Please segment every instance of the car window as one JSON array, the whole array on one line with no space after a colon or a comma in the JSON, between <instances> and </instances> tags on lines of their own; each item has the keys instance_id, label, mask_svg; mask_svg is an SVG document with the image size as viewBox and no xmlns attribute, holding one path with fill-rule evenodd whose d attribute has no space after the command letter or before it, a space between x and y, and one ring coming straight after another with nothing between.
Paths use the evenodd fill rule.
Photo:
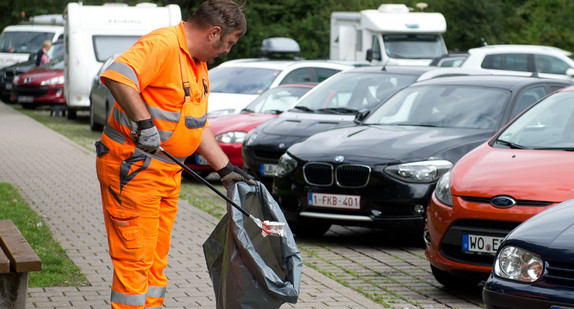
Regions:
<instances>
[{"instance_id":1,"label":"car window","mask_svg":"<svg viewBox=\"0 0 574 309\"><path fill-rule=\"evenodd\" d=\"M132 46L141 36L102 35L94 35L92 39L93 41L93 46L97 62L103 62L107 59L115 54L119 54L123 52Z\"/></svg>"},{"instance_id":2,"label":"car window","mask_svg":"<svg viewBox=\"0 0 574 309\"><path fill-rule=\"evenodd\" d=\"M312 73L312 69L310 68L300 68L294 70L286 75L284 79L282 80L280 84L285 84L304 83L308 83L313 82Z\"/></svg>"},{"instance_id":3,"label":"car window","mask_svg":"<svg viewBox=\"0 0 574 309\"><path fill-rule=\"evenodd\" d=\"M561 92L552 95L537 104L521 116L504 130L501 134L498 139L528 148L560 148L558 147L570 148L574 148L574 105L571 100L571 94Z\"/></svg>"},{"instance_id":4,"label":"car window","mask_svg":"<svg viewBox=\"0 0 574 309\"><path fill-rule=\"evenodd\" d=\"M13 32L3 32L0 36L0 52L15 53L36 52L42 47L42 43L47 40L51 41L54 36L54 32L23 31L15 31Z\"/></svg>"},{"instance_id":5,"label":"car window","mask_svg":"<svg viewBox=\"0 0 574 309\"><path fill-rule=\"evenodd\" d=\"M248 105L244 110L257 113L273 113L282 112L290 108L293 103L304 94L310 90L310 88L305 87L276 87L268 90Z\"/></svg>"},{"instance_id":6,"label":"car window","mask_svg":"<svg viewBox=\"0 0 574 309\"><path fill-rule=\"evenodd\" d=\"M319 83L323 82L324 81L328 78L337 73L341 71L337 69L317 68L315 68L315 71L317 79L316 82Z\"/></svg>"},{"instance_id":7,"label":"car window","mask_svg":"<svg viewBox=\"0 0 574 309\"><path fill-rule=\"evenodd\" d=\"M367 109L371 109L377 106L391 95L401 88L414 82L417 76L412 75L368 73L344 73L334 76L318 86L296 105L301 107L305 107L312 110L319 110L343 108L354 110Z\"/></svg>"},{"instance_id":8,"label":"car window","mask_svg":"<svg viewBox=\"0 0 574 309\"><path fill-rule=\"evenodd\" d=\"M516 71L528 71L528 54L494 54L492 55L486 55L481 65L482 68L487 69L509 70Z\"/></svg>"},{"instance_id":9,"label":"car window","mask_svg":"<svg viewBox=\"0 0 574 309\"><path fill-rule=\"evenodd\" d=\"M535 63L537 71L541 73L558 74L566 74L566 70L570 68L568 64L560 59L552 56L546 55L534 55Z\"/></svg>"},{"instance_id":10,"label":"car window","mask_svg":"<svg viewBox=\"0 0 574 309\"><path fill-rule=\"evenodd\" d=\"M510 96L510 92L503 89L460 85L435 85L431 86L408 87L399 92L374 111L364 122L371 124L387 124L410 125L464 128L485 129L492 130L496 128L502 116L502 111Z\"/></svg>"},{"instance_id":11,"label":"car window","mask_svg":"<svg viewBox=\"0 0 574 309\"><path fill-rule=\"evenodd\" d=\"M516 102L517 102L512 111L511 118L513 118L535 102L541 98L546 95L546 90L544 86L538 86L526 90L517 98Z\"/></svg>"},{"instance_id":12,"label":"car window","mask_svg":"<svg viewBox=\"0 0 574 309\"><path fill-rule=\"evenodd\" d=\"M282 71L275 69L256 68L246 67L217 67L209 70L210 90L212 92L216 92L242 94L260 94L269 88L269 87L279 74Z\"/></svg>"}]
</instances>

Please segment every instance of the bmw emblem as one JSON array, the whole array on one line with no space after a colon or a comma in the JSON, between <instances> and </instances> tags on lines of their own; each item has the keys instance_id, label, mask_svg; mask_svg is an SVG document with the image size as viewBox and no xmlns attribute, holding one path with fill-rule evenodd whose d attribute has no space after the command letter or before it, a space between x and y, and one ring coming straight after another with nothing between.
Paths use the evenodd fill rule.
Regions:
<instances>
[{"instance_id":1,"label":"bmw emblem","mask_svg":"<svg viewBox=\"0 0 574 309\"><path fill-rule=\"evenodd\" d=\"M492 206L499 208L509 208L515 205L516 204L516 200L509 196L496 196L492 198L490 202Z\"/></svg>"},{"instance_id":2,"label":"bmw emblem","mask_svg":"<svg viewBox=\"0 0 574 309\"><path fill-rule=\"evenodd\" d=\"M285 147L285 144L283 143L281 143L277 146L281 149Z\"/></svg>"},{"instance_id":3,"label":"bmw emblem","mask_svg":"<svg viewBox=\"0 0 574 309\"><path fill-rule=\"evenodd\" d=\"M344 156L342 155L339 155L335 156L334 160L336 163L340 163L344 161Z\"/></svg>"}]
</instances>

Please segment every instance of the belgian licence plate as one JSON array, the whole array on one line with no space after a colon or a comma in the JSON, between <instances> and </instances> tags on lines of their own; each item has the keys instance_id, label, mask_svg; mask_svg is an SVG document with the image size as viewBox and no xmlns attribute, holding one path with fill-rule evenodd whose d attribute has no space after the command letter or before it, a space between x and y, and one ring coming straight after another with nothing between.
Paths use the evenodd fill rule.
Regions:
<instances>
[{"instance_id":1,"label":"belgian licence plate","mask_svg":"<svg viewBox=\"0 0 574 309\"><path fill-rule=\"evenodd\" d=\"M276 172L277 168L277 165L275 164L261 164L260 167L260 171L261 175L266 176L274 176Z\"/></svg>"},{"instance_id":2,"label":"belgian licence plate","mask_svg":"<svg viewBox=\"0 0 574 309\"><path fill-rule=\"evenodd\" d=\"M491 255L495 255L498 249L502 242L503 238L501 237L497 237L478 235L467 234L463 234L462 241L462 250L467 253L479 253Z\"/></svg>"},{"instance_id":3,"label":"belgian licence plate","mask_svg":"<svg viewBox=\"0 0 574 309\"><path fill-rule=\"evenodd\" d=\"M197 165L209 165L209 163L203 156L198 154L199 155L195 155L195 160Z\"/></svg>"},{"instance_id":4,"label":"belgian licence plate","mask_svg":"<svg viewBox=\"0 0 574 309\"><path fill-rule=\"evenodd\" d=\"M552 305L551 308L552 309L574 309L573 307L560 306L556 305Z\"/></svg>"},{"instance_id":5,"label":"belgian licence plate","mask_svg":"<svg viewBox=\"0 0 574 309\"><path fill-rule=\"evenodd\" d=\"M33 103L34 101L34 97L32 96L18 96L18 102L21 103Z\"/></svg>"},{"instance_id":6,"label":"belgian licence plate","mask_svg":"<svg viewBox=\"0 0 574 309\"><path fill-rule=\"evenodd\" d=\"M360 209L360 201L361 197L357 195L326 194L318 193L314 193L310 192L308 195L308 205L316 207L340 208L345 209Z\"/></svg>"}]
</instances>

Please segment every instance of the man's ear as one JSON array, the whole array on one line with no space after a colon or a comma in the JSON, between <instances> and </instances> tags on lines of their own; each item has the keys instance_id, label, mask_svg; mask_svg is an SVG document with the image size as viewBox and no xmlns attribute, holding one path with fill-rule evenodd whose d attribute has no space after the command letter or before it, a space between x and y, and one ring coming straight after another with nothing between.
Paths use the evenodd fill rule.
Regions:
<instances>
[{"instance_id":1,"label":"man's ear","mask_svg":"<svg viewBox=\"0 0 574 309\"><path fill-rule=\"evenodd\" d=\"M213 26L212 28L211 26L209 33L209 37L208 37L210 41L216 40L215 41L219 40L219 36L220 36L222 31L220 27L218 26Z\"/></svg>"}]
</instances>

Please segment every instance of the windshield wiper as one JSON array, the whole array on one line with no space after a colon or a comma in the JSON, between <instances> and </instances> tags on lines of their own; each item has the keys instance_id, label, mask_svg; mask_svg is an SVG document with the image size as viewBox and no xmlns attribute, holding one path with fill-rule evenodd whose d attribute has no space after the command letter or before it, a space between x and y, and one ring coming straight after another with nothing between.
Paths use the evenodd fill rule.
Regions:
<instances>
[{"instance_id":1,"label":"windshield wiper","mask_svg":"<svg viewBox=\"0 0 574 309\"><path fill-rule=\"evenodd\" d=\"M316 111L314 110L313 110L307 107L303 106L296 106L292 108L295 109L302 110L302 111L314 113Z\"/></svg>"},{"instance_id":2,"label":"windshield wiper","mask_svg":"<svg viewBox=\"0 0 574 309\"><path fill-rule=\"evenodd\" d=\"M357 112L358 111L354 109L344 108L322 108L324 109L319 109L316 111L321 112L330 112L346 114L353 114Z\"/></svg>"},{"instance_id":3,"label":"windshield wiper","mask_svg":"<svg viewBox=\"0 0 574 309\"><path fill-rule=\"evenodd\" d=\"M525 147L520 145L507 141L499 139L498 139L494 142L505 146L507 146L512 149L528 149Z\"/></svg>"},{"instance_id":4,"label":"windshield wiper","mask_svg":"<svg viewBox=\"0 0 574 309\"><path fill-rule=\"evenodd\" d=\"M574 151L574 148L572 147L542 147L538 148L531 148L534 150L555 150L570 151Z\"/></svg>"}]
</instances>

